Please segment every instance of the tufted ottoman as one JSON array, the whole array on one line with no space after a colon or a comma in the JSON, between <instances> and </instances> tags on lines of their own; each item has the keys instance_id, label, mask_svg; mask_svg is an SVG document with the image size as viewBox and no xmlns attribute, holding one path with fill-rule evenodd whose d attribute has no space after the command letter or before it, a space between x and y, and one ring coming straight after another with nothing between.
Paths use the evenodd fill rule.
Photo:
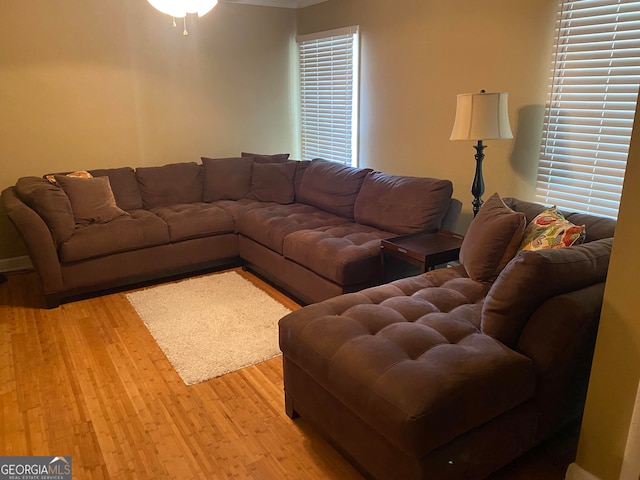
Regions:
<instances>
[{"instance_id":1,"label":"tufted ottoman","mask_svg":"<svg viewBox=\"0 0 640 480\"><path fill-rule=\"evenodd\" d=\"M421 478L419 459L455 438L524 402L532 396L536 384L532 360L508 348L498 341L480 332L482 302L490 286L470 280L462 268L450 268L337 297L290 314L280 321L280 344L284 357L287 413L292 417L299 413L323 425L322 429L353 461L378 478Z\"/></svg>"}]
</instances>

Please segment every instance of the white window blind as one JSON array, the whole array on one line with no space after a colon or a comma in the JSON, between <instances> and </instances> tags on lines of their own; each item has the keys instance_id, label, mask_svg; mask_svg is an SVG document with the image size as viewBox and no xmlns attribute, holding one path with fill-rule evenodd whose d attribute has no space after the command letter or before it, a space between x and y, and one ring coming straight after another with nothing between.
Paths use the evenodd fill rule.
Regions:
<instances>
[{"instance_id":1,"label":"white window blind","mask_svg":"<svg viewBox=\"0 0 640 480\"><path fill-rule=\"evenodd\" d=\"M357 166L358 52L358 27L354 26L311 35L299 36L297 40L299 45L301 141L302 160L322 158L348 165Z\"/></svg>"},{"instance_id":2,"label":"white window blind","mask_svg":"<svg viewBox=\"0 0 640 480\"><path fill-rule=\"evenodd\" d=\"M616 218L620 199L640 81L640 1L620 0L561 0L556 28L556 43L552 61L548 103L546 109L537 184L537 200L548 205L552 204L570 210L586 212Z\"/></svg>"}]
</instances>

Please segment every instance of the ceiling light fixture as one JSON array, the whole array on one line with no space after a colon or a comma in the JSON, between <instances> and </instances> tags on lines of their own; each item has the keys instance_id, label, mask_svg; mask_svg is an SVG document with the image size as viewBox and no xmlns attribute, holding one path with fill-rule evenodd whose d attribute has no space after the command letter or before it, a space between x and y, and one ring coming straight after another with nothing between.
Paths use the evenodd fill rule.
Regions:
<instances>
[{"instance_id":1,"label":"ceiling light fixture","mask_svg":"<svg viewBox=\"0 0 640 480\"><path fill-rule=\"evenodd\" d=\"M175 18L183 18L184 28L183 35L188 35L188 32L186 28L186 15L189 13L197 13L200 18L213 9L217 4L219 0L148 0L148 3L161 12L171 16L174 18L174 27L175 25Z\"/></svg>"}]
</instances>

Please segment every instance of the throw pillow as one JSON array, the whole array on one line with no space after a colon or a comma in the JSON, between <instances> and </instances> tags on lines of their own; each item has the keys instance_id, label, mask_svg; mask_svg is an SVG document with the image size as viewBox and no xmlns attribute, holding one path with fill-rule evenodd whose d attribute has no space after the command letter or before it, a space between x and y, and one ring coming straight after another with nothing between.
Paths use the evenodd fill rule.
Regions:
<instances>
[{"instance_id":1,"label":"throw pillow","mask_svg":"<svg viewBox=\"0 0 640 480\"><path fill-rule=\"evenodd\" d=\"M67 195L69 199L74 216L76 225L80 226L84 226L95 223L107 223L120 216L130 216L127 212L117 207L113 193L111 189L108 177L82 178L55 175L55 180L62 188Z\"/></svg>"},{"instance_id":2,"label":"throw pillow","mask_svg":"<svg viewBox=\"0 0 640 480\"><path fill-rule=\"evenodd\" d=\"M219 200L238 200L246 197L251 188L251 184L253 157L223 158L212 159L214 158L201 157L204 168L204 202L213 202Z\"/></svg>"},{"instance_id":3,"label":"throw pillow","mask_svg":"<svg viewBox=\"0 0 640 480\"><path fill-rule=\"evenodd\" d=\"M87 171L82 170L84 171L77 171L65 174L65 175L69 177L86 178L92 178L92 174ZM55 179L56 174L48 174L44 176L46 177L45 178L54 185L58 185Z\"/></svg>"},{"instance_id":4,"label":"throw pillow","mask_svg":"<svg viewBox=\"0 0 640 480\"><path fill-rule=\"evenodd\" d=\"M252 169L251 191L249 197L265 202L274 202L282 204L288 204L293 202L294 196L294 178L296 170L296 161L284 163L254 163Z\"/></svg>"},{"instance_id":5,"label":"throw pillow","mask_svg":"<svg viewBox=\"0 0 640 480\"><path fill-rule=\"evenodd\" d=\"M527 219L523 213L514 211L507 207L496 192L494 193L481 208L471 223L463 241L460 252L460 261L470 278L476 281L484 283L492 283L517 252L521 242Z\"/></svg>"},{"instance_id":6,"label":"throw pillow","mask_svg":"<svg viewBox=\"0 0 640 480\"><path fill-rule=\"evenodd\" d=\"M525 230L522 243L519 249L526 250L537 250L551 248L561 248L579 244L583 242L585 237L585 225L577 226L565 219L563 215L554 207L544 210L531 221Z\"/></svg>"}]
</instances>

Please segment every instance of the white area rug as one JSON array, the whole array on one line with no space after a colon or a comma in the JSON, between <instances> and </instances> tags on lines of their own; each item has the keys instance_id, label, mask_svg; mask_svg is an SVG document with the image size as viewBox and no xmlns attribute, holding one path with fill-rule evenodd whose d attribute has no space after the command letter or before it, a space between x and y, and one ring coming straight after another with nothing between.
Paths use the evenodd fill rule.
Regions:
<instances>
[{"instance_id":1,"label":"white area rug","mask_svg":"<svg viewBox=\"0 0 640 480\"><path fill-rule=\"evenodd\" d=\"M131 303L170 362L185 384L190 385L264 361L280 354L277 321L291 311L234 271L176 282L126 294L127 299Z\"/></svg>"}]
</instances>

